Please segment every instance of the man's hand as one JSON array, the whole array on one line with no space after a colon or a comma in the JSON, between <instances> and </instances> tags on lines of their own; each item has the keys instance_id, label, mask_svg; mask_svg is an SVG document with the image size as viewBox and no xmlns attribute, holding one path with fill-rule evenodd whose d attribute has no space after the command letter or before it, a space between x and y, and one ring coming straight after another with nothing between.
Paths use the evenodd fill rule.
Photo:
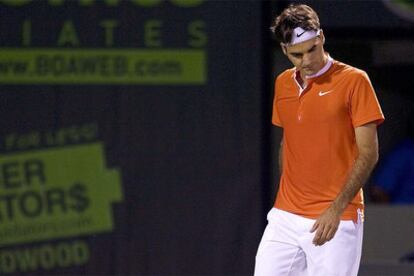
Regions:
<instances>
[{"instance_id":1,"label":"man's hand","mask_svg":"<svg viewBox=\"0 0 414 276\"><path fill-rule=\"evenodd\" d=\"M329 241L333 238L338 228L340 221L341 214L337 211L331 206L327 209L322 214L316 221L313 226L310 232L312 233L316 231L313 241L313 245L320 246Z\"/></svg>"}]
</instances>

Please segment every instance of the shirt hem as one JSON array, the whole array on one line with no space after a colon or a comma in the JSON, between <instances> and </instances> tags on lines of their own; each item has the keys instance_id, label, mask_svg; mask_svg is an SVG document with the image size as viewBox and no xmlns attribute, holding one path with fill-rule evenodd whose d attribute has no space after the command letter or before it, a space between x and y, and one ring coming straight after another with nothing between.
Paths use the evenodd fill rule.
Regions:
<instances>
[{"instance_id":1,"label":"shirt hem","mask_svg":"<svg viewBox=\"0 0 414 276\"><path fill-rule=\"evenodd\" d=\"M272 121L272 124L276 126L284 128L283 127L281 123Z\"/></svg>"},{"instance_id":2,"label":"shirt hem","mask_svg":"<svg viewBox=\"0 0 414 276\"><path fill-rule=\"evenodd\" d=\"M357 223L358 219L358 210L360 210L360 212L364 213L364 206L353 206L352 204L352 207L348 207L341 216L340 220L351 220ZM310 219L316 219L322 214L320 213L316 214L311 214L298 210L293 210L279 206L275 203L273 207L290 213Z\"/></svg>"}]
</instances>

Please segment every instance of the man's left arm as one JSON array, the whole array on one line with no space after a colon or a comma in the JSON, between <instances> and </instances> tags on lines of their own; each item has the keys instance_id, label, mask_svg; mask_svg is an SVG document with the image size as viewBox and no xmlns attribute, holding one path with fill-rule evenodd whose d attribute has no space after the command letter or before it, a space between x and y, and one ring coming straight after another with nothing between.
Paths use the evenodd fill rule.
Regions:
<instances>
[{"instance_id":1,"label":"man's left arm","mask_svg":"<svg viewBox=\"0 0 414 276\"><path fill-rule=\"evenodd\" d=\"M368 179L370 174L378 160L378 141L376 123L370 123L365 125L355 128L355 134L357 147L359 152L350 174L343 188L331 205L316 221L311 230L311 232L316 232L313 241L314 245L322 245L333 238L338 228L340 221L340 217L348 205L353 199Z\"/></svg>"}]
</instances>

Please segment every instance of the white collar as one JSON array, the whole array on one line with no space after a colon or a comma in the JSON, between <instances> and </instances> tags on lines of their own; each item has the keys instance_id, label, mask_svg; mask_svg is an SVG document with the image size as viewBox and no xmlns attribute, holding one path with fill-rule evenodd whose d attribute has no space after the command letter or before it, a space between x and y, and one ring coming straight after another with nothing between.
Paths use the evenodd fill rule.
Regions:
<instances>
[{"instance_id":1,"label":"white collar","mask_svg":"<svg viewBox=\"0 0 414 276\"><path fill-rule=\"evenodd\" d=\"M329 70L333 63L333 58L330 57L328 53L328 58L327 62L321 70L314 74L309 76L305 76L306 79L309 79L314 78L320 76ZM299 89L299 95L301 95L303 91L307 88L307 86L303 87L297 82L296 76L298 72L298 71L295 70L294 74L292 76L295 82Z\"/></svg>"}]
</instances>

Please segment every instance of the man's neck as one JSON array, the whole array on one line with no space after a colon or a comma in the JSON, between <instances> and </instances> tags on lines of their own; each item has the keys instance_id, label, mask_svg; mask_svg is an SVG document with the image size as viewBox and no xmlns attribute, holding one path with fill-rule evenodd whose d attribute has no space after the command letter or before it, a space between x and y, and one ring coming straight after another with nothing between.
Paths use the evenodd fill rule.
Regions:
<instances>
[{"instance_id":1,"label":"man's neck","mask_svg":"<svg viewBox=\"0 0 414 276\"><path fill-rule=\"evenodd\" d=\"M303 90L307 85L306 77L305 79L303 78L302 77L302 73L299 71L296 76L296 80L298 83L302 88Z\"/></svg>"},{"instance_id":2,"label":"man's neck","mask_svg":"<svg viewBox=\"0 0 414 276\"><path fill-rule=\"evenodd\" d=\"M320 66L317 70L317 72L313 75L311 76L317 75L326 65L328 61L329 57L329 55L325 52L323 53L322 62ZM307 84L307 80L310 76L305 75L302 71L299 71L300 75L300 79L302 80L304 84Z\"/></svg>"},{"instance_id":3,"label":"man's neck","mask_svg":"<svg viewBox=\"0 0 414 276\"><path fill-rule=\"evenodd\" d=\"M303 88L305 88L308 84L308 79L309 77L305 75L302 71L299 71L298 70L296 79L299 85ZM326 65L329 59L329 54L325 52L323 54L323 59L322 64L315 75L317 75Z\"/></svg>"}]
</instances>

